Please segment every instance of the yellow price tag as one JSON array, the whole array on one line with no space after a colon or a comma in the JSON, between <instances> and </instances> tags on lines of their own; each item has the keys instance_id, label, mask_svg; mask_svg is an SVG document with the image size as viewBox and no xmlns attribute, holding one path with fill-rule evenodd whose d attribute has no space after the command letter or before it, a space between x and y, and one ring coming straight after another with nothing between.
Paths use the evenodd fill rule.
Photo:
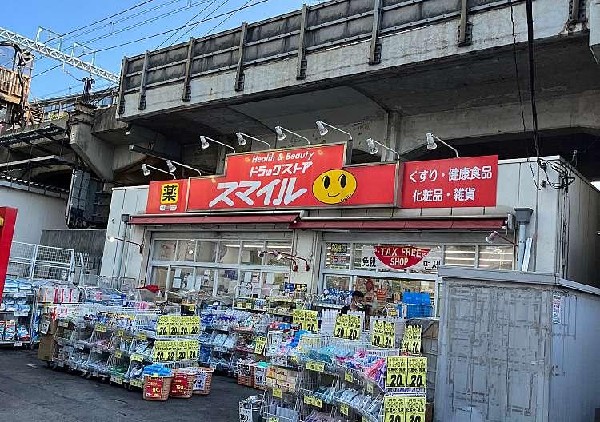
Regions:
<instances>
[{"instance_id":1,"label":"yellow price tag","mask_svg":"<svg viewBox=\"0 0 600 422\"><path fill-rule=\"evenodd\" d=\"M313 401L313 398L311 396L305 395L304 396L303 400L305 404L310 405L312 405Z\"/></svg>"},{"instance_id":2,"label":"yellow price tag","mask_svg":"<svg viewBox=\"0 0 600 422\"><path fill-rule=\"evenodd\" d=\"M405 417L407 422L414 421L425 421L426 407L426 397L406 397L405 400ZM386 416L386 420L388 420L387 415Z\"/></svg>"},{"instance_id":3,"label":"yellow price tag","mask_svg":"<svg viewBox=\"0 0 600 422\"><path fill-rule=\"evenodd\" d=\"M298 325L303 329L305 316L305 311L300 309L295 309L292 314L293 322L293 324Z\"/></svg>"},{"instance_id":4,"label":"yellow price tag","mask_svg":"<svg viewBox=\"0 0 600 422\"><path fill-rule=\"evenodd\" d=\"M322 408L323 407L323 403L321 399L314 397L312 399L312 405L318 408Z\"/></svg>"},{"instance_id":5,"label":"yellow price tag","mask_svg":"<svg viewBox=\"0 0 600 422\"><path fill-rule=\"evenodd\" d=\"M115 357L117 358L121 358L123 354L121 350L115 350Z\"/></svg>"},{"instance_id":6,"label":"yellow price tag","mask_svg":"<svg viewBox=\"0 0 600 422\"><path fill-rule=\"evenodd\" d=\"M279 422L279 418L275 417L269 417L267 420L267 422Z\"/></svg>"},{"instance_id":7,"label":"yellow price tag","mask_svg":"<svg viewBox=\"0 0 600 422\"><path fill-rule=\"evenodd\" d=\"M334 337L340 338L344 338L345 336L345 331L347 324L348 319L348 315L337 315L334 330Z\"/></svg>"},{"instance_id":8,"label":"yellow price tag","mask_svg":"<svg viewBox=\"0 0 600 422\"><path fill-rule=\"evenodd\" d=\"M353 383L354 381L354 377L352 373L348 371L346 372L345 373L345 381L348 382Z\"/></svg>"},{"instance_id":9,"label":"yellow price tag","mask_svg":"<svg viewBox=\"0 0 600 422\"><path fill-rule=\"evenodd\" d=\"M367 383L366 387L367 393L372 394L374 393L374 388L372 384L371 383Z\"/></svg>"},{"instance_id":10,"label":"yellow price tag","mask_svg":"<svg viewBox=\"0 0 600 422\"><path fill-rule=\"evenodd\" d=\"M407 357L406 382L406 386L416 388L425 388L426 384L427 361L427 357Z\"/></svg>"},{"instance_id":11,"label":"yellow price tag","mask_svg":"<svg viewBox=\"0 0 600 422\"><path fill-rule=\"evenodd\" d=\"M278 398L283 398L283 393L282 389L278 388L273 388L273 397Z\"/></svg>"},{"instance_id":12,"label":"yellow price tag","mask_svg":"<svg viewBox=\"0 0 600 422\"><path fill-rule=\"evenodd\" d=\"M256 338L255 344L254 353L260 355L264 353L264 351L267 341L266 337L261 336Z\"/></svg>"},{"instance_id":13,"label":"yellow price tag","mask_svg":"<svg viewBox=\"0 0 600 422\"><path fill-rule=\"evenodd\" d=\"M124 331L123 329L119 329L118 331L117 329L116 335L119 337L123 337L124 335Z\"/></svg>"},{"instance_id":14,"label":"yellow price tag","mask_svg":"<svg viewBox=\"0 0 600 422\"><path fill-rule=\"evenodd\" d=\"M362 329L361 324L361 320L359 316L353 315L348 315L347 325L345 331L345 338L352 340L358 340Z\"/></svg>"},{"instance_id":15,"label":"yellow price tag","mask_svg":"<svg viewBox=\"0 0 600 422\"><path fill-rule=\"evenodd\" d=\"M405 397L399 396L386 396L384 399L384 421L402 422L406 422L405 415ZM424 422L424 418L420 420ZM411 421L416 422L415 419Z\"/></svg>"},{"instance_id":16,"label":"yellow price tag","mask_svg":"<svg viewBox=\"0 0 600 422\"><path fill-rule=\"evenodd\" d=\"M130 385L134 387L142 387L142 380L136 379L130 381Z\"/></svg>"},{"instance_id":17,"label":"yellow price tag","mask_svg":"<svg viewBox=\"0 0 600 422\"><path fill-rule=\"evenodd\" d=\"M119 384L117 385L122 385L123 383L123 378L121 377L115 377L114 379L114 383Z\"/></svg>"},{"instance_id":18,"label":"yellow price tag","mask_svg":"<svg viewBox=\"0 0 600 422\"><path fill-rule=\"evenodd\" d=\"M147 336L146 334L142 332L139 332L135 334L135 339L143 341L145 341L147 340Z\"/></svg>"},{"instance_id":19,"label":"yellow price tag","mask_svg":"<svg viewBox=\"0 0 600 422\"><path fill-rule=\"evenodd\" d=\"M320 373L324 372L325 368L325 364L321 362L310 361L306 363L306 369L314 372L318 372Z\"/></svg>"},{"instance_id":20,"label":"yellow price tag","mask_svg":"<svg viewBox=\"0 0 600 422\"><path fill-rule=\"evenodd\" d=\"M99 332L104 333L108 330L107 329L106 325L102 324L96 324L95 327L95 331Z\"/></svg>"},{"instance_id":21,"label":"yellow price tag","mask_svg":"<svg viewBox=\"0 0 600 422\"><path fill-rule=\"evenodd\" d=\"M142 362L143 360L143 356L140 354L132 354L130 358L131 361L135 361Z\"/></svg>"},{"instance_id":22,"label":"yellow price tag","mask_svg":"<svg viewBox=\"0 0 600 422\"><path fill-rule=\"evenodd\" d=\"M308 311L304 311L304 320L302 328L307 331L314 332L312 333L317 333L318 331L318 313L317 311L313 311L307 310Z\"/></svg>"},{"instance_id":23,"label":"yellow price tag","mask_svg":"<svg viewBox=\"0 0 600 422\"><path fill-rule=\"evenodd\" d=\"M340 407L340 412L343 414L341 415L349 416L349 409L348 405L344 404L341 404Z\"/></svg>"},{"instance_id":24,"label":"yellow price tag","mask_svg":"<svg viewBox=\"0 0 600 422\"><path fill-rule=\"evenodd\" d=\"M403 336L402 343L401 347L403 352L409 354L419 354L421 349L421 345L422 327L419 325L408 325L405 329Z\"/></svg>"},{"instance_id":25,"label":"yellow price tag","mask_svg":"<svg viewBox=\"0 0 600 422\"><path fill-rule=\"evenodd\" d=\"M385 384L386 388L397 388L406 386L407 364L407 358L402 356L390 356L386 358L387 364L387 371L386 375Z\"/></svg>"}]
</instances>

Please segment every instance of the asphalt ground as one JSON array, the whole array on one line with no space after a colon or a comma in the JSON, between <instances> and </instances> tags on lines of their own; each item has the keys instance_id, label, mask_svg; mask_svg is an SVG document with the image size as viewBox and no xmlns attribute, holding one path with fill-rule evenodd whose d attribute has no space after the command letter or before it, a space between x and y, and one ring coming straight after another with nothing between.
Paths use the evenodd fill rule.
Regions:
<instances>
[{"instance_id":1,"label":"asphalt ground","mask_svg":"<svg viewBox=\"0 0 600 422\"><path fill-rule=\"evenodd\" d=\"M260 391L240 386L232 378L221 376L213 376L210 396L194 396L189 399L170 399L164 402L143 400L141 390L128 391L124 388L92 379L86 379L79 375L61 370L50 369L44 362L38 360L35 352L26 350L0 349L0 422L153 422L171 421L184 422L239 422L238 409L239 401L251 395L259 395Z\"/></svg>"}]
</instances>

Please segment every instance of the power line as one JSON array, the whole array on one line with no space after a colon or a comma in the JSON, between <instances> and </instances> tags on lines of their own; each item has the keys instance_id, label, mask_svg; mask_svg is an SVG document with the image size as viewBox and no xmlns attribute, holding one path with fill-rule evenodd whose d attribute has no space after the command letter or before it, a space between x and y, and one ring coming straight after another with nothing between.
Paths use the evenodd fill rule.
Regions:
<instances>
[{"instance_id":1,"label":"power line","mask_svg":"<svg viewBox=\"0 0 600 422\"><path fill-rule=\"evenodd\" d=\"M163 8L172 4L181 2L185 0L171 0L166 3L160 4L149 9L142 10L142 11L134 15L126 16L113 22L109 22L110 25L114 27L114 25L136 18ZM173 14L181 12L195 6L195 5L205 3L210 0L202 0L196 3L190 4L186 6L179 9L172 10ZM93 28L76 35L79 37L98 31L104 28ZM171 13L165 13L164 17L171 16ZM74 38L74 36L65 38L67 39ZM84 41L83 44L87 43L90 41Z\"/></svg>"},{"instance_id":2,"label":"power line","mask_svg":"<svg viewBox=\"0 0 600 422\"><path fill-rule=\"evenodd\" d=\"M212 0L211 3L204 8L198 13L191 18L186 23L186 25L190 23L192 21L197 18L213 4L218 0ZM171 35L166 39L159 45L155 48L157 49L163 46L164 45L171 39L175 36L177 31L182 28L178 28L175 33Z\"/></svg>"},{"instance_id":3,"label":"power line","mask_svg":"<svg viewBox=\"0 0 600 422\"><path fill-rule=\"evenodd\" d=\"M84 25L65 33L60 36L56 36L46 41L48 43L58 38L62 38L66 35L69 35L79 31L90 27L107 21L108 20L126 13L130 11L152 2L156 0L145 0L132 6L126 9L120 11L109 16L95 21L90 24Z\"/></svg>"},{"instance_id":4,"label":"power line","mask_svg":"<svg viewBox=\"0 0 600 422\"><path fill-rule=\"evenodd\" d=\"M270 1L272 0L258 0L254 3L250 4L246 4L236 9L233 9L228 12L223 13L210 17L206 17L198 21L193 22L189 22L179 27L150 35L137 39L91 51L92 52L83 53L77 57L80 58L87 54L93 54L106 51L149 40L154 38L172 33L191 26L196 26L203 23L237 13L243 10L251 8ZM32 79L45 74L62 66L62 64L58 64L39 73L32 76Z\"/></svg>"},{"instance_id":5,"label":"power line","mask_svg":"<svg viewBox=\"0 0 600 422\"><path fill-rule=\"evenodd\" d=\"M224 0L220 5L206 16L204 18L209 17L218 10L231 0ZM177 38L175 39L175 43L184 37L188 34L193 30L194 30L196 26L194 26ZM215 28L220 26L222 24L218 24ZM224 19L227 21L228 17ZM249 4L247 2L245 5ZM238 13L236 12L231 12L234 13Z\"/></svg>"},{"instance_id":6,"label":"power line","mask_svg":"<svg viewBox=\"0 0 600 422\"><path fill-rule=\"evenodd\" d=\"M204 34L209 34L213 32L213 31L223 25L223 24L237 13L237 11L234 11L229 14L220 22ZM249 0L242 6L245 6L252 2L254 0Z\"/></svg>"},{"instance_id":7,"label":"power line","mask_svg":"<svg viewBox=\"0 0 600 422\"><path fill-rule=\"evenodd\" d=\"M125 27L113 32L96 37L83 42L83 44L91 44L102 39L112 37L119 34L148 24L178 13L186 9L179 9L181 10L176 10L163 14L154 17ZM203 0L197 4L203 4L210 0ZM217 1L213 0L211 1Z\"/></svg>"},{"instance_id":8,"label":"power line","mask_svg":"<svg viewBox=\"0 0 600 422\"><path fill-rule=\"evenodd\" d=\"M93 54L110 50L121 47L155 38L159 36L166 35L180 30L192 26L196 26L203 23L225 16L231 13L236 13L245 9L248 9L258 5L264 3L271 1L272 0L259 0L254 3L249 5L248 5L208 18L204 18L198 21L189 23L176 28L153 34L134 40L129 41L119 44L94 50L87 54Z\"/></svg>"}]
</instances>

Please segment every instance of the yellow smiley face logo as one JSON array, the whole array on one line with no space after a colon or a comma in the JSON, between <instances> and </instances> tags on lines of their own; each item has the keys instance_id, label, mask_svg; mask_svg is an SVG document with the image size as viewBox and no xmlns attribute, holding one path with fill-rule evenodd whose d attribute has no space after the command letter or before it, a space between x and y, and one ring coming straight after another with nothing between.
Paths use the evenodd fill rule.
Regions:
<instances>
[{"instance_id":1,"label":"yellow smiley face logo","mask_svg":"<svg viewBox=\"0 0 600 422\"><path fill-rule=\"evenodd\" d=\"M339 169L327 171L318 176L313 185L313 194L316 199L323 203L331 205L340 203L350 198L356 190L357 186L356 177L347 171Z\"/></svg>"}]
</instances>

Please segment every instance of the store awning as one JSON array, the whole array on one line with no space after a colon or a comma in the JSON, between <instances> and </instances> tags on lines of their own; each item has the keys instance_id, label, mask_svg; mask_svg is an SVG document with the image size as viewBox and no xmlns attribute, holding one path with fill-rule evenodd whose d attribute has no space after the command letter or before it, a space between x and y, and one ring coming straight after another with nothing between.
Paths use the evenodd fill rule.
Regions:
<instances>
[{"instance_id":1,"label":"store awning","mask_svg":"<svg viewBox=\"0 0 600 422\"><path fill-rule=\"evenodd\" d=\"M283 224L290 225L299 218L299 213L287 214L267 214L255 213L243 215L238 214L230 215L197 215L191 214L185 215L181 214L175 215L139 215L131 216L128 223L134 225L172 225L170 224L180 225L184 224L189 225L213 225L236 224Z\"/></svg>"},{"instance_id":2,"label":"store awning","mask_svg":"<svg viewBox=\"0 0 600 422\"><path fill-rule=\"evenodd\" d=\"M319 230L479 230L483 231L492 230L500 230L506 223L506 218L447 218L445 219L393 219L371 220L350 219L346 220L313 220L309 219L303 220L299 220L291 224L290 228L296 229Z\"/></svg>"}]
</instances>

